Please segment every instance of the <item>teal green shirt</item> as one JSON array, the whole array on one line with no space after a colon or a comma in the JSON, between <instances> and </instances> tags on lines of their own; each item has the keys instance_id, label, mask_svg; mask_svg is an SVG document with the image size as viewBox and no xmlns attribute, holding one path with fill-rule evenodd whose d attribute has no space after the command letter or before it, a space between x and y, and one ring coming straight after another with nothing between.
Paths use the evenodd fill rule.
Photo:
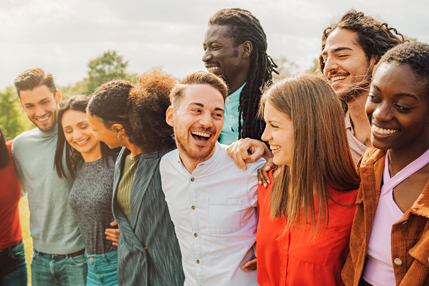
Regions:
<instances>
[{"instance_id":1,"label":"teal green shirt","mask_svg":"<svg viewBox=\"0 0 429 286\"><path fill-rule=\"evenodd\" d=\"M225 110L224 117L223 128L221 132L219 142L222 144L229 145L238 140L239 138L238 130L239 128L239 106L240 94L246 83L244 83L241 87L227 97L225 101ZM240 117L241 123L243 123L243 119Z\"/></svg>"}]
</instances>

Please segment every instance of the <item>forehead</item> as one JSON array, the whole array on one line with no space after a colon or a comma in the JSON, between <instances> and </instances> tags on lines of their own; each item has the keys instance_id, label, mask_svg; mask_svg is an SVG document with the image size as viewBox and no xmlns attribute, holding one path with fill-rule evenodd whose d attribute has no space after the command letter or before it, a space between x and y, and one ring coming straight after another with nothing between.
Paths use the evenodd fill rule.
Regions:
<instances>
[{"instance_id":1,"label":"forehead","mask_svg":"<svg viewBox=\"0 0 429 286\"><path fill-rule=\"evenodd\" d=\"M381 91L394 94L406 93L415 95L418 97L428 97L425 95L426 81L418 79L414 73L410 66L406 64L401 64L394 62L388 63L382 63L377 69L373 76L372 86L377 86Z\"/></svg>"},{"instance_id":2,"label":"forehead","mask_svg":"<svg viewBox=\"0 0 429 286\"><path fill-rule=\"evenodd\" d=\"M82 121L86 121L88 120L86 114L86 113L80 111L72 110L69 110L65 111L62 117L62 124L63 126L76 124L82 122Z\"/></svg>"},{"instance_id":3,"label":"forehead","mask_svg":"<svg viewBox=\"0 0 429 286\"><path fill-rule=\"evenodd\" d=\"M196 103L201 104L206 108L224 108L224 100L222 94L216 89L210 85L206 84L193 84L186 87L184 91L183 97L181 105L186 106Z\"/></svg>"},{"instance_id":4,"label":"forehead","mask_svg":"<svg viewBox=\"0 0 429 286\"><path fill-rule=\"evenodd\" d=\"M92 115L88 109L86 114L89 122L93 128L96 127L100 128L104 127L104 123L103 123L102 119L97 116L93 115Z\"/></svg>"},{"instance_id":5,"label":"forehead","mask_svg":"<svg viewBox=\"0 0 429 286\"><path fill-rule=\"evenodd\" d=\"M284 122L284 120L286 120L290 121L289 117L287 115L282 112L281 112L267 101L265 104L264 111L264 119L267 121L273 121Z\"/></svg>"},{"instance_id":6,"label":"forehead","mask_svg":"<svg viewBox=\"0 0 429 286\"><path fill-rule=\"evenodd\" d=\"M46 85L42 85L37 87L32 90L30 90L20 91L20 99L23 104L28 103L35 103L46 98L53 98L55 95L49 89Z\"/></svg>"},{"instance_id":7,"label":"forehead","mask_svg":"<svg viewBox=\"0 0 429 286\"><path fill-rule=\"evenodd\" d=\"M363 53L363 51L362 47L357 44L357 33L353 31L346 29L336 28L329 36L326 41L325 48L322 52L332 52L339 48L349 48L353 50L362 51Z\"/></svg>"},{"instance_id":8,"label":"forehead","mask_svg":"<svg viewBox=\"0 0 429 286\"><path fill-rule=\"evenodd\" d=\"M232 29L230 26L226 25L209 25L207 28L205 35L205 42L207 43L211 42L220 41L224 42L227 41L232 42L233 40L232 33Z\"/></svg>"}]
</instances>

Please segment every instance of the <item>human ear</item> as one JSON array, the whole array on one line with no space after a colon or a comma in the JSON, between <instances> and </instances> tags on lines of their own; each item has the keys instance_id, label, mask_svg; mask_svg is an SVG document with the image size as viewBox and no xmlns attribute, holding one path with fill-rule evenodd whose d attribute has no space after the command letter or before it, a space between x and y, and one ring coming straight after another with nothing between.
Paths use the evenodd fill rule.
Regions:
<instances>
[{"instance_id":1,"label":"human ear","mask_svg":"<svg viewBox=\"0 0 429 286\"><path fill-rule=\"evenodd\" d=\"M121 124L116 124L118 123L111 125L111 129L114 133L122 135L125 135L125 130Z\"/></svg>"},{"instance_id":2,"label":"human ear","mask_svg":"<svg viewBox=\"0 0 429 286\"><path fill-rule=\"evenodd\" d=\"M173 127L174 127L174 123L173 116L174 111L172 106L168 107L168 108L166 112L166 120L167 124Z\"/></svg>"},{"instance_id":3,"label":"human ear","mask_svg":"<svg viewBox=\"0 0 429 286\"><path fill-rule=\"evenodd\" d=\"M242 45L242 57L245 58L250 58L253 49L253 45L251 41L245 41Z\"/></svg>"},{"instance_id":4,"label":"human ear","mask_svg":"<svg viewBox=\"0 0 429 286\"><path fill-rule=\"evenodd\" d=\"M22 110L25 111L24 108L24 107L21 100L19 100L20 105Z\"/></svg>"},{"instance_id":5,"label":"human ear","mask_svg":"<svg viewBox=\"0 0 429 286\"><path fill-rule=\"evenodd\" d=\"M56 92L55 96L56 98L56 103L59 104L60 104L60 103L62 99L62 95L59 89L57 89Z\"/></svg>"}]
</instances>

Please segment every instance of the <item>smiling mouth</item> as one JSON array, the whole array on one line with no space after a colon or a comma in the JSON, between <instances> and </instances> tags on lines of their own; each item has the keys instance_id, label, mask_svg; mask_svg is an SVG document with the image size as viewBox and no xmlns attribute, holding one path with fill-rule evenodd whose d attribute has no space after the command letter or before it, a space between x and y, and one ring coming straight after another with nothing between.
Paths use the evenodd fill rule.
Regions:
<instances>
[{"instance_id":1,"label":"smiling mouth","mask_svg":"<svg viewBox=\"0 0 429 286\"><path fill-rule=\"evenodd\" d=\"M88 138L86 139L81 141L75 142L76 145L80 145L84 144L89 141L90 138Z\"/></svg>"},{"instance_id":2,"label":"smiling mouth","mask_svg":"<svg viewBox=\"0 0 429 286\"><path fill-rule=\"evenodd\" d=\"M38 118L35 119L40 122L44 122L48 120L50 116L51 115L45 115L45 116Z\"/></svg>"},{"instance_id":3,"label":"smiling mouth","mask_svg":"<svg viewBox=\"0 0 429 286\"><path fill-rule=\"evenodd\" d=\"M211 67L206 67L209 72L212 73L216 71L216 70L220 68L217 66L213 66Z\"/></svg>"},{"instance_id":4,"label":"smiling mouth","mask_svg":"<svg viewBox=\"0 0 429 286\"><path fill-rule=\"evenodd\" d=\"M211 138L212 134L206 132L194 131L195 132L191 132L192 137L197 140L200 141L206 142L207 141Z\"/></svg>"},{"instance_id":5,"label":"smiling mouth","mask_svg":"<svg viewBox=\"0 0 429 286\"><path fill-rule=\"evenodd\" d=\"M278 145L270 145L270 149L273 151L279 150L281 147Z\"/></svg>"},{"instance_id":6,"label":"smiling mouth","mask_svg":"<svg viewBox=\"0 0 429 286\"><path fill-rule=\"evenodd\" d=\"M376 133L380 135L388 135L396 133L400 130L398 129L384 129L373 125L372 128L372 130Z\"/></svg>"}]
</instances>

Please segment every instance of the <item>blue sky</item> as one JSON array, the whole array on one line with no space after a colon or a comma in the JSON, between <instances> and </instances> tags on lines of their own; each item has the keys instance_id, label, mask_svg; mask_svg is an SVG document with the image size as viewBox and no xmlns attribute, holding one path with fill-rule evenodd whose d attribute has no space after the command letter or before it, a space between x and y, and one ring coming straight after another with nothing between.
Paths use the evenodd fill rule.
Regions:
<instances>
[{"instance_id":1,"label":"blue sky","mask_svg":"<svg viewBox=\"0 0 429 286\"><path fill-rule=\"evenodd\" d=\"M322 30L328 25L339 18L346 11L353 8L386 22L405 35L418 38L419 41L429 43L429 21L426 16L429 9L429 1L425 0L406 1L402 0L379 1L357 0L330 1L314 0L234 0L157 0L153 1L107 0L0 0L0 91L13 83L14 78L22 71L37 66L53 74L57 85L73 84L87 75L87 63L109 49L114 49L129 62L128 72L141 73L155 66L161 66L176 77L181 77L190 72L204 69L201 59L203 53L202 42L208 19L217 11L223 8L237 7L247 9L259 19L268 37L268 53L275 58L283 56L295 62L302 71L307 70L320 52Z\"/></svg>"}]
</instances>

